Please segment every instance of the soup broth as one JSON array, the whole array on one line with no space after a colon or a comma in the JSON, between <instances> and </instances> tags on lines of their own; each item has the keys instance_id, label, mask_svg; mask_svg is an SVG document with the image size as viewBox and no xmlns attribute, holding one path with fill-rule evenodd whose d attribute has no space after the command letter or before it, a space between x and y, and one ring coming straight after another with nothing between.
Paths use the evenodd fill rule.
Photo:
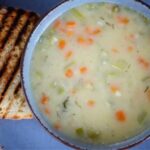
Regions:
<instances>
[{"instance_id":1,"label":"soup broth","mask_svg":"<svg viewBox=\"0 0 150 150\"><path fill-rule=\"evenodd\" d=\"M149 127L150 123L150 50L149 46L150 40L150 21L140 14L124 7L106 3L98 4L88 4L72 9L61 16L43 33L37 45L32 59L31 76L31 80L34 97L38 104L39 108L44 115L55 129L71 138L80 140L89 143L113 143L127 139L136 135Z\"/></svg>"}]
</instances>

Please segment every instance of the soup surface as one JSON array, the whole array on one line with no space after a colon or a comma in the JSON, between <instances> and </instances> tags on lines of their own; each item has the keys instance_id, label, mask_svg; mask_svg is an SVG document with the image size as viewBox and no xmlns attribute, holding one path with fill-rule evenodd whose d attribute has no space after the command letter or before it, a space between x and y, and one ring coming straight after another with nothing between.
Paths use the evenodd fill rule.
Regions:
<instances>
[{"instance_id":1,"label":"soup surface","mask_svg":"<svg viewBox=\"0 0 150 150\"><path fill-rule=\"evenodd\" d=\"M136 135L149 127L150 123L150 50L149 46L150 40L150 21L146 18L138 13L124 7L105 3L101 4L87 4L71 10L62 15L49 27L41 37L38 43L32 60L31 75L32 88L34 97L38 104L40 110L45 117L55 129L69 137L90 143L104 143L104 144L117 142Z\"/></svg>"}]
</instances>

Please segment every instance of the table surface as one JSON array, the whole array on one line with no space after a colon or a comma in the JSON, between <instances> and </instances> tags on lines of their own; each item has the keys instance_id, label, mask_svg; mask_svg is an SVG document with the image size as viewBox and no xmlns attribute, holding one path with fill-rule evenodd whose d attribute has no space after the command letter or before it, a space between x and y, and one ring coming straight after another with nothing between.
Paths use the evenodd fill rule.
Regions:
<instances>
[{"instance_id":1,"label":"table surface","mask_svg":"<svg viewBox=\"0 0 150 150\"><path fill-rule=\"evenodd\" d=\"M62 144L58 141L57 141L46 132L41 126L36 119L31 119L33 120L23 120L19 121L5 120L0 120L0 145L4 146L4 150L70 150L72 149ZM26 1L20 0L0 0L0 5L8 6L12 6L25 9L30 10L37 12L42 15L44 15L49 10L64 0L24 0ZM148 142L148 140L143 143L131 149L134 150L150 150L150 139ZM150 3L150 0L145 0L145 1Z\"/></svg>"}]
</instances>

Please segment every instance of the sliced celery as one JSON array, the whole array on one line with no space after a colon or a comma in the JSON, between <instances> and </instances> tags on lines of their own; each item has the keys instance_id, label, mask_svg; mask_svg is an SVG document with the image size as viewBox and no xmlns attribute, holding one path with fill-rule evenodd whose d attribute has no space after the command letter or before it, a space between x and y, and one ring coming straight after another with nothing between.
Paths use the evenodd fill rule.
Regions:
<instances>
[{"instance_id":1,"label":"sliced celery","mask_svg":"<svg viewBox=\"0 0 150 150\"><path fill-rule=\"evenodd\" d=\"M85 18L83 14L78 10L74 8L69 11L76 17L81 20L84 20Z\"/></svg>"},{"instance_id":2,"label":"sliced celery","mask_svg":"<svg viewBox=\"0 0 150 150\"><path fill-rule=\"evenodd\" d=\"M149 80L150 82L150 76L147 76L143 78L142 81L145 82Z\"/></svg>"},{"instance_id":3,"label":"sliced celery","mask_svg":"<svg viewBox=\"0 0 150 150\"><path fill-rule=\"evenodd\" d=\"M149 25L150 24L150 20L146 17L143 17L143 20L146 25Z\"/></svg>"},{"instance_id":4,"label":"sliced celery","mask_svg":"<svg viewBox=\"0 0 150 150\"><path fill-rule=\"evenodd\" d=\"M91 140L95 140L94 141L99 139L100 137L100 133L95 133L97 132L90 130L92 131L88 131L87 134L89 139L90 138Z\"/></svg>"},{"instance_id":5,"label":"sliced celery","mask_svg":"<svg viewBox=\"0 0 150 150\"><path fill-rule=\"evenodd\" d=\"M52 45L59 40L57 39L59 38L57 38L55 29L52 28L49 33L49 40L51 45Z\"/></svg>"},{"instance_id":6,"label":"sliced celery","mask_svg":"<svg viewBox=\"0 0 150 150\"><path fill-rule=\"evenodd\" d=\"M69 101L69 97L67 97L63 103L63 106L66 110L67 108L67 106Z\"/></svg>"},{"instance_id":7,"label":"sliced celery","mask_svg":"<svg viewBox=\"0 0 150 150\"><path fill-rule=\"evenodd\" d=\"M59 95L64 93L65 91L64 87L60 85L55 82L53 82L49 84L50 89L51 87L55 89Z\"/></svg>"},{"instance_id":8,"label":"sliced celery","mask_svg":"<svg viewBox=\"0 0 150 150\"><path fill-rule=\"evenodd\" d=\"M64 67L65 70L71 67L77 63L74 61L71 62Z\"/></svg>"},{"instance_id":9,"label":"sliced celery","mask_svg":"<svg viewBox=\"0 0 150 150\"><path fill-rule=\"evenodd\" d=\"M76 134L80 137L83 137L84 136L84 132L83 128L78 128L75 130Z\"/></svg>"},{"instance_id":10,"label":"sliced celery","mask_svg":"<svg viewBox=\"0 0 150 150\"><path fill-rule=\"evenodd\" d=\"M137 120L139 124L142 124L143 123L147 115L147 112L145 111L143 111L138 115Z\"/></svg>"},{"instance_id":11,"label":"sliced celery","mask_svg":"<svg viewBox=\"0 0 150 150\"><path fill-rule=\"evenodd\" d=\"M123 71L127 68L129 64L127 63L128 62L122 59L120 59L117 61L113 64L112 63L112 67L113 67L121 71Z\"/></svg>"},{"instance_id":12,"label":"sliced celery","mask_svg":"<svg viewBox=\"0 0 150 150\"><path fill-rule=\"evenodd\" d=\"M120 7L118 5L114 5L112 8L112 12L115 13L121 12L120 11Z\"/></svg>"},{"instance_id":13,"label":"sliced celery","mask_svg":"<svg viewBox=\"0 0 150 150\"><path fill-rule=\"evenodd\" d=\"M40 78L40 80L43 76L42 72L38 71L35 72L36 77Z\"/></svg>"},{"instance_id":14,"label":"sliced celery","mask_svg":"<svg viewBox=\"0 0 150 150\"><path fill-rule=\"evenodd\" d=\"M118 77L120 74L120 72L117 72L114 71L107 73L107 77L111 77L109 78L114 77Z\"/></svg>"}]
</instances>

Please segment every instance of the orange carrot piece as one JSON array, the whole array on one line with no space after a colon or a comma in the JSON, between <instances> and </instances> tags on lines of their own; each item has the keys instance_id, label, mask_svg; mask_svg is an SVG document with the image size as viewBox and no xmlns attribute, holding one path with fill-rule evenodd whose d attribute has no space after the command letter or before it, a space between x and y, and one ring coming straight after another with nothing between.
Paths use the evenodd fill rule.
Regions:
<instances>
[{"instance_id":1,"label":"orange carrot piece","mask_svg":"<svg viewBox=\"0 0 150 150\"><path fill-rule=\"evenodd\" d=\"M68 28L72 28L76 27L76 22L74 21L68 21L66 24L66 25Z\"/></svg>"},{"instance_id":2,"label":"orange carrot piece","mask_svg":"<svg viewBox=\"0 0 150 150\"><path fill-rule=\"evenodd\" d=\"M92 42L94 42L92 38L85 38L81 36L80 35L77 39L77 41L79 44L90 45L94 43Z\"/></svg>"},{"instance_id":3,"label":"orange carrot piece","mask_svg":"<svg viewBox=\"0 0 150 150\"><path fill-rule=\"evenodd\" d=\"M71 94L74 95L78 92L77 91L74 87L71 91Z\"/></svg>"},{"instance_id":4,"label":"orange carrot piece","mask_svg":"<svg viewBox=\"0 0 150 150\"><path fill-rule=\"evenodd\" d=\"M65 56L67 60L68 59L73 55L73 53L70 49L69 52L68 50Z\"/></svg>"},{"instance_id":5,"label":"orange carrot piece","mask_svg":"<svg viewBox=\"0 0 150 150\"><path fill-rule=\"evenodd\" d=\"M123 110L120 110L116 111L115 115L117 120L120 122L122 122L126 121L126 115L124 111Z\"/></svg>"},{"instance_id":6,"label":"orange carrot piece","mask_svg":"<svg viewBox=\"0 0 150 150\"><path fill-rule=\"evenodd\" d=\"M86 42L88 45L94 44L92 43L94 42L92 38L88 38Z\"/></svg>"},{"instance_id":7,"label":"orange carrot piece","mask_svg":"<svg viewBox=\"0 0 150 150\"><path fill-rule=\"evenodd\" d=\"M130 34L129 37L130 40L135 40L136 36L134 34Z\"/></svg>"},{"instance_id":8,"label":"orange carrot piece","mask_svg":"<svg viewBox=\"0 0 150 150\"><path fill-rule=\"evenodd\" d=\"M67 32L66 30L66 35L69 36L73 36L74 34L74 32L69 30Z\"/></svg>"},{"instance_id":9,"label":"orange carrot piece","mask_svg":"<svg viewBox=\"0 0 150 150\"><path fill-rule=\"evenodd\" d=\"M141 65L147 69L149 68L150 64L149 62L142 57L140 57L139 56L138 61Z\"/></svg>"},{"instance_id":10,"label":"orange carrot piece","mask_svg":"<svg viewBox=\"0 0 150 150\"><path fill-rule=\"evenodd\" d=\"M92 107L96 106L95 105L95 101L93 100L88 100L87 105L87 106Z\"/></svg>"},{"instance_id":11,"label":"orange carrot piece","mask_svg":"<svg viewBox=\"0 0 150 150\"><path fill-rule=\"evenodd\" d=\"M56 29L60 27L61 23L61 22L58 18L54 23L53 27Z\"/></svg>"},{"instance_id":12,"label":"orange carrot piece","mask_svg":"<svg viewBox=\"0 0 150 150\"><path fill-rule=\"evenodd\" d=\"M51 115L51 113L49 109L48 108L44 108L44 113L47 115Z\"/></svg>"},{"instance_id":13,"label":"orange carrot piece","mask_svg":"<svg viewBox=\"0 0 150 150\"><path fill-rule=\"evenodd\" d=\"M77 39L77 41L80 45L81 44L85 43L85 38L81 36L80 35Z\"/></svg>"},{"instance_id":14,"label":"orange carrot piece","mask_svg":"<svg viewBox=\"0 0 150 150\"><path fill-rule=\"evenodd\" d=\"M88 70L87 67L84 66L80 68L80 73L83 74L87 73Z\"/></svg>"},{"instance_id":15,"label":"orange carrot piece","mask_svg":"<svg viewBox=\"0 0 150 150\"><path fill-rule=\"evenodd\" d=\"M43 95L40 101L42 105L46 105L47 104L49 99L48 96L44 95Z\"/></svg>"},{"instance_id":16,"label":"orange carrot piece","mask_svg":"<svg viewBox=\"0 0 150 150\"><path fill-rule=\"evenodd\" d=\"M60 130L61 128L61 124L58 120L54 125L54 127L56 130Z\"/></svg>"},{"instance_id":17,"label":"orange carrot piece","mask_svg":"<svg viewBox=\"0 0 150 150\"><path fill-rule=\"evenodd\" d=\"M96 35L100 33L101 31L101 29L99 28L95 28L87 27L86 30L87 33L92 35Z\"/></svg>"},{"instance_id":18,"label":"orange carrot piece","mask_svg":"<svg viewBox=\"0 0 150 150\"><path fill-rule=\"evenodd\" d=\"M115 85L111 85L110 88L113 94L114 93L115 94L120 91L120 88L119 87Z\"/></svg>"},{"instance_id":19,"label":"orange carrot piece","mask_svg":"<svg viewBox=\"0 0 150 150\"><path fill-rule=\"evenodd\" d=\"M117 20L119 24L127 25L129 23L129 19L127 17L123 16L119 16L118 15Z\"/></svg>"},{"instance_id":20,"label":"orange carrot piece","mask_svg":"<svg viewBox=\"0 0 150 150\"><path fill-rule=\"evenodd\" d=\"M134 47L132 46L130 46L127 48L128 52L132 52L134 49Z\"/></svg>"},{"instance_id":21,"label":"orange carrot piece","mask_svg":"<svg viewBox=\"0 0 150 150\"><path fill-rule=\"evenodd\" d=\"M112 48L112 52L117 53L119 52L118 49L114 48Z\"/></svg>"},{"instance_id":22,"label":"orange carrot piece","mask_svg":"<svg viewBox=\"0 0 150 150\"><path fill-rule=\"evenodd\" d=\"M71 78L73 75L73 73L72 69L67 69L65 73L65 76L69 78Z\"/></svg>"},{"instance_id":23,"label":"orange carrot piece","mask_svg":"<svg viewBox=\"0 0 150 150\"><path fill-rule=\"evenodd\" d=\"M66 46L66 41L62 39L60 41L59 39L58 46L61 50L65 48Z\"/></svg>"}]
</instances>

